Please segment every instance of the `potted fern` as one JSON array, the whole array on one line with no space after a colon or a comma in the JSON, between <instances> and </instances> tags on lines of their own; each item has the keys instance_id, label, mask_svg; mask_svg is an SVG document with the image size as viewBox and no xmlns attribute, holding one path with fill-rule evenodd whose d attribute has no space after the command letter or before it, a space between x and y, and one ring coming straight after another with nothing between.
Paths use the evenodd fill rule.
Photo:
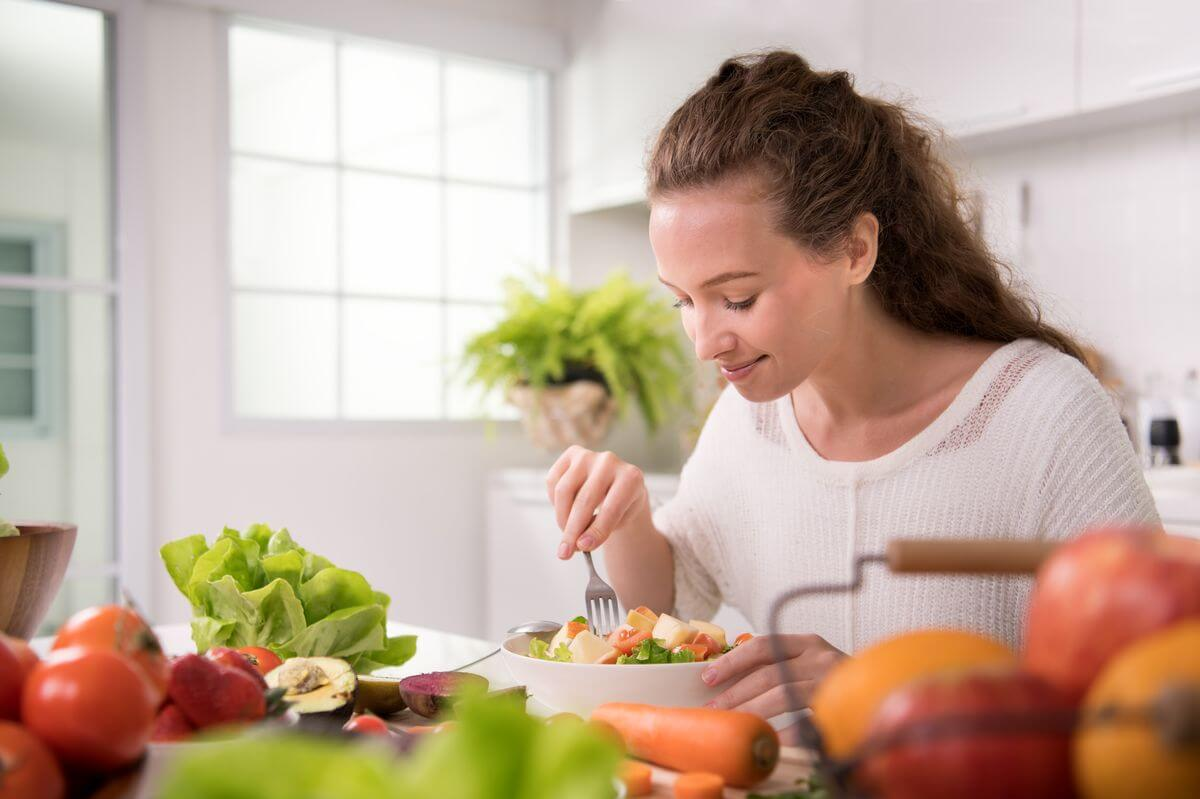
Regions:
<instances>
[{"instance_id":1,"label":"potted fern","mask_svg":"<svg viewBox=\"0 0 1200 799\"><path fill-rule=\"evenodd\" d=\"M676 316L667 302L653 298L650 286L635 284L623 273L614 274L595 290L576 291L552 276L508 281L504 317L492 328L467 342L463 359L468 381L488 391L503 390L508 400L520 409L525 429L537 446L554 451L574 443L592 447L604 437L614 416L620 415L634 402L650 430L658 429L671 409L686 404L685 380L687 360L678 335Z\"/></svg>"}]
</instances>

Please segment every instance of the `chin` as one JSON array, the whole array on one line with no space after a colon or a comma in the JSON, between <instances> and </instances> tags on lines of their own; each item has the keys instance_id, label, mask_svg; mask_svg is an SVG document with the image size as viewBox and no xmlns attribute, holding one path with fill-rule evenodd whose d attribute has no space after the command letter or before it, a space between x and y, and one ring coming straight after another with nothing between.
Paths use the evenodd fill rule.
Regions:
<instances>
[{"instance_id":1,"label":"chin","mask_svg":"<svg viewBox=\"0 0 1200 799\"><path fill-rule=\"evenodd\" d=\"M790 393L791 389L777 386L761 386L757 385L732 383L736 391L746 400L757 403L765 403L774 401Z\"/></svg>"}]
</instances>

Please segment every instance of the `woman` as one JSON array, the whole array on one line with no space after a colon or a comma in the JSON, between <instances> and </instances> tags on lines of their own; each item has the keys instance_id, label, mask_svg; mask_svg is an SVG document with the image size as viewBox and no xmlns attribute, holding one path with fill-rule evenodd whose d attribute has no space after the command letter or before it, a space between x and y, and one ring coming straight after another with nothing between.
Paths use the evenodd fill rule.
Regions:
<instances>
[{"instance_id":1,"label":"woman","mask_svg":"<svg viewBox=\"0 0 1200 799\"><path fill-rule=\"evenodd\" d=\"M546 481L562 532L559 557L602 547L609 573L624 605L668 609L685 619L709 617L723 600L739 609L762 632L771 600L795 585L849 579L855 554L881 552L892 537L1061 538L1102 521L1156 521L1153 501L1111 400L1081 362L1080 348L1067 334L1042 322L1038 308L1007 285L1003 268L963 217L951 172L933 153L930 136L899 106L858 95L846 72L816 72L794 53L732 58L674 113L658 137L649 161L650 235L662 283L673 292L698 359L717 363L728 382L683 470L678 496L652 516L641 472L610 454L571 448L553 466ZM1002 577L904 577L871 570L858 594L803 600L785 613L787 669L771 666L770 647L760 638L714 662L703 679L725 688L714 704L771 717L788 710L781 670L803 698L843 654L902 630L933 626L971 627L1016 645L1029 581Z\"/></svg>"}]
</instances>

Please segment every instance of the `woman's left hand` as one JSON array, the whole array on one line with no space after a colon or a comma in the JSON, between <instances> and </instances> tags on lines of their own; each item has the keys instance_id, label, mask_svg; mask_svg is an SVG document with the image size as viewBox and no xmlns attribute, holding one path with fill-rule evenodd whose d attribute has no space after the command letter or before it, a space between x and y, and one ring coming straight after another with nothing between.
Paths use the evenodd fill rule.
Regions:
<instances>
[{"instance_id":1,"label":"woman's left hand","mask_svg":"<svg viewBox=\"0 0 1200 799\"><path fill-rule=\"evenodd\" d=\"M713 661L701 675L706 684L726 686L725 690L710 703L712 707L750 712L765 718L806 708L817 685L829 670L846 655L816 635L766 635L754 637ZM776 644L783 649L784 661L776 661ZM788 686L795 695L796 705L789 697Z\"/></svg>"}]
</instances>

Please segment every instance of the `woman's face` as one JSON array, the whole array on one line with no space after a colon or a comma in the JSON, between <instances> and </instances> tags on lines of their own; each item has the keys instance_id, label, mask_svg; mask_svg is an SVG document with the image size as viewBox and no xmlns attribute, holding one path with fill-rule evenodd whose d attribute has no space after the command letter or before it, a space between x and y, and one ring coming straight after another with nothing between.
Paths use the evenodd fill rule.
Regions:
<instances>
[{"instance_id":1,"label":"woman's face","mask_svg":"<svg viewBox=\"0 0 1200 799\"><path fill-rule=\"evenodd\" d=\"M851 307L852 288L866 280L849 257L826 261L774 230L771 210L745 180L685 192L653 202L649 231L661 281L675 293L685 329L699 359L716 361L724 375L746 399L761 403L786 395L803 382L834 349L845 334Z\"/></svg>"}]
</instances>

